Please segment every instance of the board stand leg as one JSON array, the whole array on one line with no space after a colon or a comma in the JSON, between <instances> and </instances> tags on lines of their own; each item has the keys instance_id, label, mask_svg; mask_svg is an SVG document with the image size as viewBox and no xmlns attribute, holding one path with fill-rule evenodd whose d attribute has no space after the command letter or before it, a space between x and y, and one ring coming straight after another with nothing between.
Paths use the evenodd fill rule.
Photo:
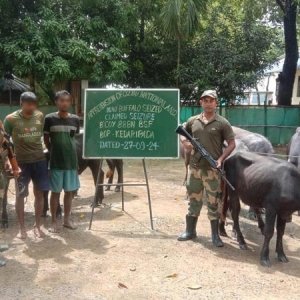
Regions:
<instances>
[{"instance_id":1,"label":"board stand leg","mask_svg":"<svg viewBox=\"0 0 300 300\"><path fill-rule=\"evenodd\" d=\"M150 192L148 177L146 166L145 159L142 160L144 172L146 183L147 192L148 202L149 211L150 221L151 229L154 230L153 221L152 212L152 208Z\"/></svg>"},{"instance_id":2,"label":"board stand leg","mask_svg":"<svg viewBox=\"0 0 300 300\"><path fill-rule=\"evenodd\" d=\"M121 190L122 196L121 194L122 198L122 211L125 211L125 205L124 201L125 203L124 199L125 201L124 196L124 186L122 183Z\"/></svg>"},{"instance_id":3,"label":"board stand leg","mask_svg":"<svg viewBox=\"0 0 300 300\"><path fill-rule=\"evenodd\" d=\"M90 231L91 229L91 228L93 220L94 210L96 206L97 202L97 192L99 185L100 187L100 181L99 183L101 176L102 169L103 163L103 159L101 159L100 162L97 176L97 180L95 186L95 192L94 199L92 205L92 211L90 219L89 228Z\"/></svg>"},{"instance_id":4,"label":"board stand leg","mask_svg":"<svg viewBox=\"0 0 300 300\"><path fill-rule=\"evenodd\" d=\"M147 194L149 211L150 220L151 230L154 230L153 220L152 209L152 205L150 191L148 176L147 172L145 159L142 159L142 162L145 179L145 183L125 183L123 182L117 185L121 186L122 207L122 211L125 211L125 203L124 186L146 186L147 190ZM95 194L93 203L92 207L92 211L89 226L89 230L91 230L92 223L93 219L94 211L97 201L96 197L97 195L97 190L99 186L104 186L108 184L101 183L99 182L103 164L103 160L101 160L99 167L97 178L97 181L95 187ZM112 185L114 184L109 184Z\"/></svg>"}]
</instances>

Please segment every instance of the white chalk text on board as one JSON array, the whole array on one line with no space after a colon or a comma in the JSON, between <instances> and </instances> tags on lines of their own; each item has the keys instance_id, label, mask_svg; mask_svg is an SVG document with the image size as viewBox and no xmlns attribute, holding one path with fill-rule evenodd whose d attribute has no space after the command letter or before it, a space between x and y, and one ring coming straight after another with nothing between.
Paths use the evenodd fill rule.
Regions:
<instances>
[{"instance_id":1,"label":"white chalk text on board","mask_svg":"<svg viewBox=\"0 0 300 300\"><path fill-rule=\"evenodd\" d=\"M135 158L147 157L160 158L171 158L178 157L178 138L174 131L178 123L179 113L179 91L174 89L165 90L161 89L155 90L150 89L126 90L119 90L87 89L85 101L85 122L84 157L102 158L106 157L112 158L117 157L124 158L128 157Z\"/></svg>"}]
</instances>

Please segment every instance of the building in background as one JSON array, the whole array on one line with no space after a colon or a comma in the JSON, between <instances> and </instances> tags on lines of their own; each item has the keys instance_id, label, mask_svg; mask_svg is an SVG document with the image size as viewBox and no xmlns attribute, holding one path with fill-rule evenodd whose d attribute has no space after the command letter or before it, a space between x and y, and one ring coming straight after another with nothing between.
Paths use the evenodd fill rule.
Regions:
<instances>
[{"instance_id":1,"label":"building in background","mask_svg":"<svg viewBox=\"0 0 300 300\"><path fill-rule=\"evenodd\" d=\"M245 91L245 99L240 100L239 102L244 105L265 105L263 104L272 105L277 105L277 101L278 79L283 68L284 58L282 55L274 65L265 71L265 75L262 80L258 83L256 87ZM292 105L300 105L300 57L297 66L297 71L295 76L292 100Z\"/></svg>"}]
</instances>

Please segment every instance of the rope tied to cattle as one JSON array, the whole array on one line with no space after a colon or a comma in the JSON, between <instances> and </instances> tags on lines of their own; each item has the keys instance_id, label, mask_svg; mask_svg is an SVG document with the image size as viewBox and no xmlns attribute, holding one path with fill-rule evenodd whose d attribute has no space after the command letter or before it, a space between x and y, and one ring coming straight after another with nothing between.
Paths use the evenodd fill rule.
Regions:
<instances>
[{"instance_id":1,"label":"rope tied to cattle","mask_svg":"<svg viewBox=\"0 0 300 300\"><path fill-rule=\"evenodd\" d=\"M285 154L267 153L259 152L258 152L252 152L254 153L265 156L281 157L288 158L299 158L300 156L297 156Z\"/></svg>"}]
</instances>

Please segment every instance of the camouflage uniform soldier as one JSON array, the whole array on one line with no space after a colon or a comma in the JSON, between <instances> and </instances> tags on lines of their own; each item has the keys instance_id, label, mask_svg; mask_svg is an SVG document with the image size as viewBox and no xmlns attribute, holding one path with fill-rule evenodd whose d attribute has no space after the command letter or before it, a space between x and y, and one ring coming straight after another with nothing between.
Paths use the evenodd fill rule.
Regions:
<instances>
[{"instance_id":1,"label":"camouflage uniform soldier","mask_svg":"<svg viewBox=\"0 0 300 300\"><path fill-rule=\"evenodd\" d=\"M217 247L222 247L223 243L218 232L219 210L221 199L221 185L220 178L217 172L211 168L208 162L199 153L195 151L189 141L183 139L182 142L186 151L191 151L191 157L187 182L187 188L189 199L189 204L188 213L186 216L186 231L178 237L178 241L184 241L192 239L196 237L196 228L197 222L203 203L204 188L207 195L208 217L211 223L212 237L213 244ZM185 128L194 138L198 140L217 162L219 168L222 168L222 162L228 157L235 147L234 133L230 124L227 120L216 113L217 101L217 96L216 92L212 90L208 90L203 93L200 99L200 102L204 112L199 115L191 117L186 123ZM227 141L228 146L224 151L222 150L224 141Z\"/></svg>"}]
</instances>

